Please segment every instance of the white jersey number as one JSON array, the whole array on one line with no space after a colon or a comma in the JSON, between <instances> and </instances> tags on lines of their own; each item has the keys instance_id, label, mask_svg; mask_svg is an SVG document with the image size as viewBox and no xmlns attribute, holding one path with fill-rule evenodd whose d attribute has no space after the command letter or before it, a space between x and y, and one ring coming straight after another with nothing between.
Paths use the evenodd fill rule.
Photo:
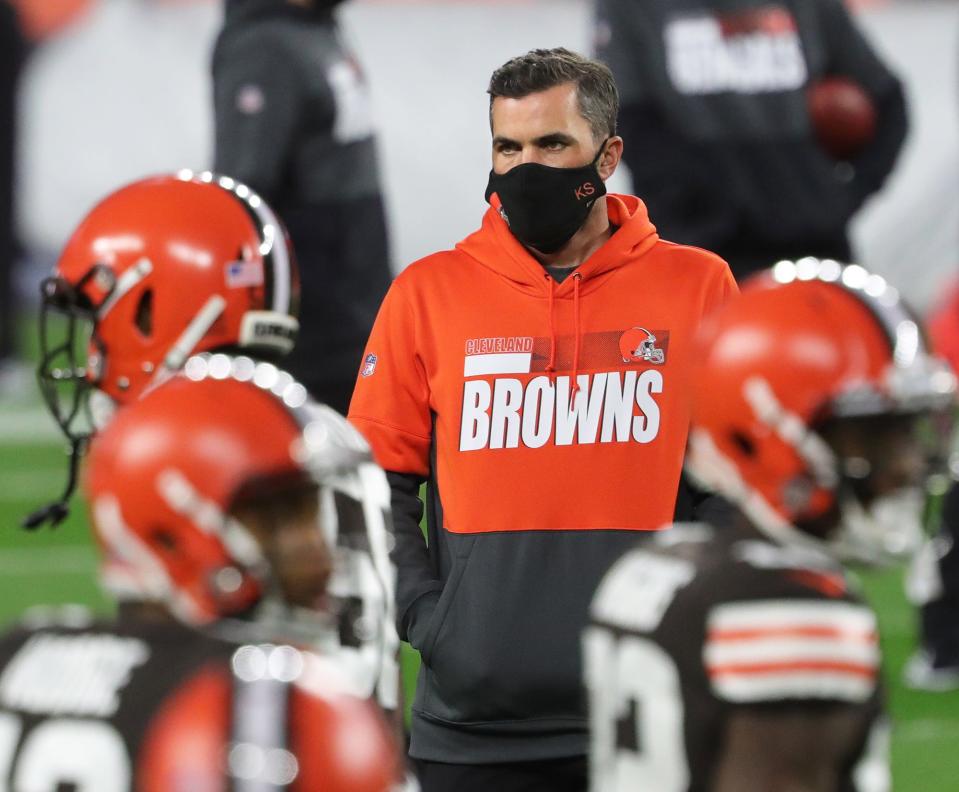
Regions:
<instances>
[{"instance_id":1,"label":"white jersey number","mask_svg":"<svg viewBox=\"0 0 959 792\"><path fill-rule=\"evenodd\" d=\"M0 713L0 792L55 792L64 783L78 792L127 792L131 787L131 773L130 760L122 737L109 725L100 721L64 718L45 721L30 731L17 752L22 730L21 719L10 713Z\"/></svg>"},{"instance_id":2,"label":"white jersey number","mask_svg":"<svg viewBox=\"0 0 959 792\"><path fill-rule=\"evenodd\" d=\"M632 635L618 636L608 629L592 625L587 629L584 639L586 676L590 699L591 754L590 761L591 774L590 789L594 792L622 792L648 789L660 792L685 792L689 784L689 771L686 759L683 728L684 712L677 668L669 656L659 647L651 642Z\"/></svg>"}]
</instances>

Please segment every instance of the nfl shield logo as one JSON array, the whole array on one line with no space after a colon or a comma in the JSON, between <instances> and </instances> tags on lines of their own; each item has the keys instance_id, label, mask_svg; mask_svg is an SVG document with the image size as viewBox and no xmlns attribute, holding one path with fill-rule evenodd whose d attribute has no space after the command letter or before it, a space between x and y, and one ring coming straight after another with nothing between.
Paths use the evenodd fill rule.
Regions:
<instances>
[{"instance_id":1,"label":"nfl shield logo","mask_svg":"<svg viewBox=\"0 0 959 792\"><path fill-rule=\"evenodd\" d=\"M370 353L365 357L363 366L361 370L361 376L368 377L374 373L377 362L377 354Z\"/></svg>"}]
</instances>

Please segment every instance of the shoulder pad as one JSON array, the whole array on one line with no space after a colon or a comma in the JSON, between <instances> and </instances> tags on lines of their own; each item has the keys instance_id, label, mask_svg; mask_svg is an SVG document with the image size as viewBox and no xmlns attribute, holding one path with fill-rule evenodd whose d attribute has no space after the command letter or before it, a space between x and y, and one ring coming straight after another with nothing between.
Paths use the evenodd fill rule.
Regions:
<instances>
[{"instance_id":1,"label":"shoulder pad","mask_svg":"<svg viewBox=\"0 0 959 792\"><path fill-rule=\"evenodd\" d=\"M622 557L605 576L600 585L592 605L592 616L595 620L630 630L651 631L658 626L677 592L693 580L696 568L693 562L683 559L641 550L634 550Z\"/></svg>"}]
</instances>

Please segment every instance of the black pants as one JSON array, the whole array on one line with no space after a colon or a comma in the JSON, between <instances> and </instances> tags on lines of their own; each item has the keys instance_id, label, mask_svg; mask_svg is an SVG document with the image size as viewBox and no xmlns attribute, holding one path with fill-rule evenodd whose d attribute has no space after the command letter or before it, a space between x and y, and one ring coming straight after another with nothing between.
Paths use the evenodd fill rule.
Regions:
<instances>
[{"instance_id":1,"label":"black pants","mask_svg":"<svg viewBox=\"0 0 959 792\"><path fill-rule=\"evenodd\" d=\"M415 766L423 792L585 792L588 785L588 762L586 756L539 761L476 765L453 764L416 760Z\"/></svg>"}]
</instances>

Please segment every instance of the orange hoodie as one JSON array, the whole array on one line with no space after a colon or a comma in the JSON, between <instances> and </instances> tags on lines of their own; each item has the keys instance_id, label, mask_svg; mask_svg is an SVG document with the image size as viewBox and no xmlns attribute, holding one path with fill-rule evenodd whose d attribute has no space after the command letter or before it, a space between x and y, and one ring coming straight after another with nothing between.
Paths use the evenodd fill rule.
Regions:
<instances>
[{"instance_id":1,"label":"orange hoodie","mask_svg":"<svg viewBox=\"0 0 959 792\"><path fill-rule=\"evenodd\" d=\"M417 261L398 276L382 306L367 347L350 410L350 418L369 439L380 464L388 470L426 475L430 467L430 441L435 441L437 479L443 502L444 530L460 533L570 529L658 529L671 520L686 441L690 340L702 316L737 290L726 263L711 253L660 241L641 201L633 196L609 195L607 201L610 222L619 230L563 283L556 283L510 232L495 203L485 214L482 227L454 248Z\"/></svg>"},{"instance_id":2,"label":"orange hoodie","mask_svg":"<svg viewBox=\"0 0 959 792\"><path fill-rule=\"evenodd\" d=\"M579 645L593 591L610 564L636 542L636 531L657 529L672 520L687 433L690 339L702 316L737 290L727 265L713 254L660 241L639 199L625 196L607 196L609 216L618 231L565 281L557 284L511 234L494 201L479 230L454 248L414 263L396 278L381 308L366 349L349 416L371 442L376 458L388 470L393 497L399 631L421 654L423 662L413 706L410 755L418 759L457 763L520 761L585 755L589 749ZM419 483L427 477L427 548L420 531Z\"/></svg>"}]
</instances>

